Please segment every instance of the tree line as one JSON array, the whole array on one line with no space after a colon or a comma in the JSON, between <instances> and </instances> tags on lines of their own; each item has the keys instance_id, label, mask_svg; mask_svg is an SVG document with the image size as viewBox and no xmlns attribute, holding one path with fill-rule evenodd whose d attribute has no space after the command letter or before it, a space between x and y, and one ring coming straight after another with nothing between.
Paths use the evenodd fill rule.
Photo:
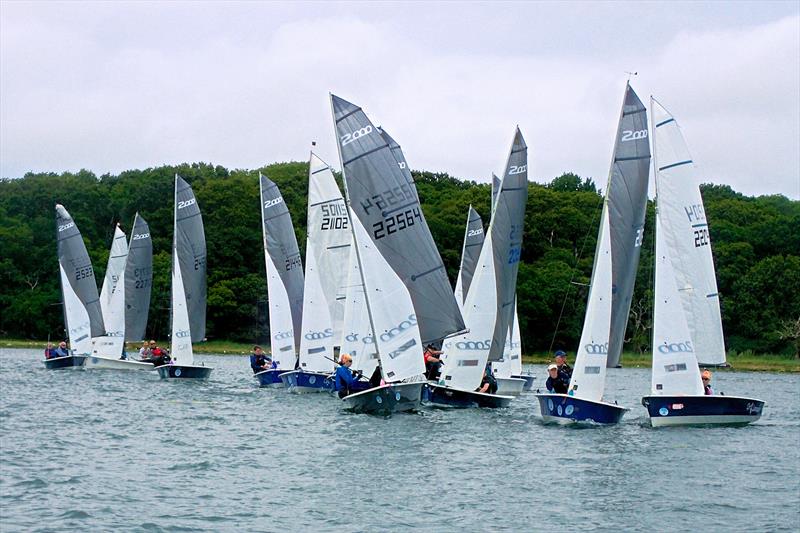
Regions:
<instances>
[{"instance_id":1,"label":"tree line","mask_svg":"<svg viewBox=\"0 0 800 533\"><path fill-rule=\"evenodd\" d=\"M154 280L147 336L164 339L168 335L174 175L176 171L192 185L203 213L208 249L208 338L263 342L268 334L266 282L260 222L258 172L263 172L277 183L290 210L301 251L305 253L308 163L277 163L255 170L233 170L202 163L134 170L99 176L85 170L75 173L29 173L18 179L0 180L0 336L35 339L64 337L55 235L54 203L63 203L78 224L91 257L99 285L102 281L116 222L128 233L137 210L149 222L154 249ZM797 354L800 323L800 203L779 195L747 197L724 185L702 185L712 242L727 346L731 350ZM567 172L546 184L530 183L517 295L523 348L526 353L560 348L573 351L580 336L602 204L601 192L592 180ZM413 172L423 210L452 281L458 272L468 206L472 204L488 226L490 215L490 185L453 178L445 173ZM654 205L648 204L644 239L626 340L626 350L648 352L652 325Z\"/></svg>"}]
</instances>

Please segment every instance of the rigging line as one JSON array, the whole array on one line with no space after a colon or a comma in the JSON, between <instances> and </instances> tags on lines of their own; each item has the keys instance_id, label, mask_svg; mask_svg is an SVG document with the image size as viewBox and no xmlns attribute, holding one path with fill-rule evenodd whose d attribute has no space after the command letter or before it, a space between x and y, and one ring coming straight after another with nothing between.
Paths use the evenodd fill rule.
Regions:
<instances>
[{"instance_id":1,"label":"rigging line","mask_svg":"<svg viewBox=\"0 0 800 533\"><path fill-rule=\"evenodd\" d=\"M565 307L571 291L572 285L574 279L578 264L583 254L587 240L593 229L595 222L602 211L602 207L606 197L600 194L599 211L596 206L592 222L587 229L582 245L574 264L570 280L565 291L564 297L559 315L548 350L548 353L552 353L553 347L563 315Z\"/></svg>"}]
</instances>

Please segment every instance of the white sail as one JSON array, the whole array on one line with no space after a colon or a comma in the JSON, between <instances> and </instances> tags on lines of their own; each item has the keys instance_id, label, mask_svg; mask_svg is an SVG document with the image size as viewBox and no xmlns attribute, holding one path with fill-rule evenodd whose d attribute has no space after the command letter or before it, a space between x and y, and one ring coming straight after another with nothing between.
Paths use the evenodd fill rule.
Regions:
<instances>
[{"instance_id":1,"label":"white sail","mask_svg":"<svg viewBox=\"0 0 800 533\"><path fill-rule=\"evenodd\" d=\"M669 248L661 220L660 209L656 216L655 299L653 320L652 375L651 390L653 395L703 395L703 388L693 344L675 280L673 265L674 251Z\"/></svg>"},{"instance_id":2,"label":"white sail","mask_svg":"<svg viewBox=\"0 0 800 533\"><path fill-rule=\"evenodd\" d=\"M672 252L674 274L696 356L700 364L723 365L726 359L717 287L708 227L699 186L697 171L677 122L655 99L651 99L652 119L654 126L654 144L658 159L655 163L659 210L667 248Z\"/></svg>"},{"instance_id":3,"label":"white sail","mask_svg":"<svg viewBox=\"0 0 800 533\"><path fill-rule=\"evenodd\" d=\"M110 252L103 284L100 295L100 304L107 335L94 339L94 353L102 356L119 357L124 346L125 328L125 269L128 252L128 245L125 234L117 224Z\"/></svg>"},{"instance_id":4,"label":"white sail","mask_svg":"<svg viewBox=\"0 0 800 533\"><path fill-rule=\"evenodd\" d=\"M271 354L274 361L279 369L294 370L296 361L296 357L294 349L294 332L289 297L276 266L269 255L265 248L265 255L267 275L267 289L269 297L269 315Z\"/></svg>"},{"instance_id":5,"label":"white sail","mask_svg":"<svg viewBox=\"0 0 800 533\"><path fill-rule=\"evenodd\" d=\"M193 356L192 340L186 296L177 247L173 247L173 251L171 281L172 285L171 300L171 350L170 355L174 364L185 365L192 365L194 361Z\"/></svg>"},{"instance_id":6,"label":"white sail","mask_svg":"<svg viewBox=\"0 0 800 533\"><path fill-rule=\"evenodd\" d=\"M397 382L410 378L415 378L426 373L422 353L423 347L411 297L405 285L381 254L351 208L350 216L360 269L365 289L374 338L379 355L383 377L388 382Z\"/></svg>"},{"instance_id":7,"label":"white sail","mask_svg":"<svg viewBox=\"0 0 800 533\"><path fill-rule=\"evenodd\" d=\"M444 365L440 380L440 384L464 390L473 390L479 386L487 363L496 321L497 305L497 294L492 233L488 231L482 247L476 269L463 306L463 316L469 332L450 338L444 344Z\"/></svg>"},{"instance_id":8,"label":"white sail","mask_svg":"<svg viewBox=\"0 0 800 533\"><path fill-rule=\"evenodd\" d=\"M70 284L68 276L61 264L60 266L61 284L64 302L64 312L66 324L70 345L70 355L91 355L92 351L91 325L88 311Z\"/></svg>"},{"instance_id":9,"label":"white sail","mask_svg":"<svg viewBox=\"0 0 800 533\"><path fill-rule=\"evenodd\" d=\"M515 301L514 317L513 322L510 328L504 352L503 360L492 363L492 368L496 377L504 378L508 378L512 376L522 375L521 342L516 302Z\"/></svg>"},{"instance_id":10,"label":"white sail","mask_svg":"<svg viewBox=\"0 0 800 533\"><path fill-rule=\"evenodd\" d=\"M573 372L569 387L569 394L582 398L595 401L601 401L604 392L611 320L612 290L612 272L610 239L608 215L608 203L606 199L601 216L599 240L596 251L584 323Z\"/></svg>"},{"instance_id":11,"label":"white sail","mask_svg":"<svg viewBox=\"0 0 800 533\"><path fill-rule=\"evenodd\" d=\"M344 317L340 353L350 354L353 358L352 369L361 371L365 376L371 376L378 364L379 359L375 345L367 308L366 297L356 254L352 253L349 260Z\"/></svg>"},{"instance_id":12,"label":"white sail","mask_svg":"<svg viewBox=\"0 0 800 533\"><path fill-rule=\"evenodd\" d=\"M310 238L307 247L305 276L304 281L304 296L299 361L299 365L302 370L323 372L332 370L334 335L329 305L321 281L324 274L318 267L315 253L311 248Z\"/></svg>"}]
</instances>

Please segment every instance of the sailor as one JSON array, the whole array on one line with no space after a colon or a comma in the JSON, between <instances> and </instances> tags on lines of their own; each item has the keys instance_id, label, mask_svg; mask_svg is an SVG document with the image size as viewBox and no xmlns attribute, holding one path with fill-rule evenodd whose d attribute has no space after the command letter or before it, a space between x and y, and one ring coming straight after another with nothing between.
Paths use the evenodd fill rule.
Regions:
<instances>
[{"instance_id":1,"label":"sailor","mask_svg":"<svg viewBox=\"0 0 800 533\"><path fill-rule=\"evenodd\" d=\"M141 348L139 350L139 354L140 360L150 359L152 353L148 342L144 341ZM155 345L155 341L150 341L154 347Z\"/></svg>"},{"instance_id":2,"label":"sailor","mask_svg":"<svg viewBox=\"0 0 800 533\"><path fill-rule=\"evenodd\" d=\"M475 390L478 392L492 394L496 394L498 386L497 382L492 373L490 364L487 364L484 373L480 386Z\"/></svg>"},{"instance_id":3,"label":"sailor","mask_svg":"<svg viewBox=\"0 0 800 533\"><path fill-rule=\"evenodd\" d=\"M563 350L559 350L555 352L555 362L557 366L559 374L566 383L570 383L569 382L572 376L573 370L571 366L566 363L566 354Z\"/></svg>"},{"instance_id":4,"label":"sailor","mask_svg":"<svg viewBox=\"0 0 800 533\"><path fill-rule=\"evenodd\" d=\"M567 394L568 390L568 381L564 380L563 374L559 373L559 367L555 364L550 364L548 367L548 372L549 376L546 382L546 386L549 392L552 393Z\"/></svg>"},{"instance_id":5,"label":"sailor","mask_svg":"<svg viewBox=\"0 0 800 533\"><path fill-rule=\"evenodd\" d=\"M338 393L339 398L343 398L350 394L351 389L357 380L358 374L350 370L352 363L352 357L348 354L342 354L339 363L340 366L336 369L335 376L335 389Z\"/></svg>"},{"instance_id":6,"label":"sailor","mask_svg":"<svg viewBox=\"0 0 800 533\"><path fill-rule=\"evenodd\" d=\"M714 393L713 389L710 384L712 375L710 371L704 370L701 375L704 391L704 395L713 395Z\"/></svg>"},{"instance_id":7,"label":"sailor","mask_svg":"<svg viewBox=\"0 0 800 533\"><path fill-rule=\"evenodd\" d=\"M53 349L49 348L51 345L48 344L48 348L45 353L46 358L52 358L65 357L69 356L69 351L67 347L67 343L65 341L61 341L57 348ZM48 357L48 351L50 355Z\"/></svg>"},{"instance_id":8,"label":"sailor","mask_svg":"<svg viewBox=\"0 0 800 533\"><path fill-rule=\"evenodd\" d=\"M428 344L423 355L426 368L426 378L430 381L438 381L441 369L442 362L440 356L443 352L439 350L436 350L433 344Z\"/></svg>"},{"instance_id":9,"label":"sailor","mask_svg":"<svg viewBox=\"0 0 800 533\"><path fill-rule=\"evenodd\" d=\"M265 370L268 370L272 368L272 360L264 354L263 349L257 345L253 347L253 352L250 356L250 365L253 372L255 374Z\"/></svg>"},{"instance_id":10,"label":"sailor","mask_svg":"<svg viewBox=\"0 0 800 533\"><path fill-rule=\"evenodd\" d=\"M150 363L151 361L155 367L165 365L169 363L171 359L168 353L165 349L160 348L155 342L156 341L151 341L150 345L151 351L151 356Z\"/></svg>"}]
</instances>

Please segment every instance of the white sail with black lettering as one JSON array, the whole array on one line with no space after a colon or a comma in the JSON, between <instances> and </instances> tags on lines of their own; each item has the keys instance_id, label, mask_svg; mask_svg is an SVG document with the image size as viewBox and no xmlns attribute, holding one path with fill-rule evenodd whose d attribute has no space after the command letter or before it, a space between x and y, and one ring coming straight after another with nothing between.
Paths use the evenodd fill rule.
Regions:
<instances>
[{"instance_id":1,"label":"white sail with black lettering","mask_svg":"<svg viewBox=\"0 0 800 533\"><path fill-rule=\"evenodd\" d=\"M648 125L645 107L631 87L627 84L616 138L613 158L606 190L607 220L609 224L612 276L612 302L607 365L612 368L619 364L632 299L644 228L648 189L651 152L648 139Z\"/></svg>"},{"instance_id":2,"label":"white sail with black lettering","mask_svg":"<svg viewBox=\"0 0 800 533\"><path fill-rule=\"evenodd\" d=\"M726 358L716 279L707 221L700 191L697 171L677 121L653 98L651 102L654 128L654 145L657 156L656 173L660 219L667 248L671 251L673 272L688 325L696 358L702 365L724 365Z\"/></svg>"},{"instance_id":3,"label":"white sail with black lettering","mask_svg":"<svg viewBox=\"0 0 800 533\"><path fill-rule=\"evenodd\" d=\"M125 329L125 268L128 252L128 247L126 235L117 224L116 226L100 296L100 302L106 333L105 335L94 339L94 353L105 356L119 357L124 347Z\"/></svg>"},{"instance_id":4,"label":"white sail with black lettering","mask_svg":"<svg viewBox=\"0 0 800 533\"><path fill-rule=\"evenodd\" d=\"M484 230L481 217L470 204L462 249L460 266L456 283L455 291L456 301L461 309L472 281L485 237Z\"/></svg>"},{"instance_id":5,"label":"white sail with black lettering","mask_svg":"<svg viewBox=\"0 0 800 533\"><path fill-rule=\"evenodd\" d=\"M331 101L338 143L350 208L385 261L405 286L411 299L423 342L436 341L463 330L464 324L442 261L422 212L416 190L404 159L398 160L399 144L394 151L387 140L388 134L377 129L360 108L331 94Z\"/></svg>"},{"instance_id":6,"label":"white sail with black lettering","mask_svg":"<svg viewBox=\"0 0 800 533\"><path fill-rule=\"evenodd\" d=\"M145 339L151 295L153 271L152 266L152 241L148 225L145 219L136 212L126 261L124 282L125 292L125 341L137 341Z\"/></svg>"},{"instance_id":7,"label":"white sail with black lettering","mask_svg":"<svg viewBox=\"0 0 800 533\"><path fill-rule=\"evenodd\" d=\"M77 226L67 210L60 204L55 205L56 214L57 244L65 324L70 343L70 352L74 355L90 355L92 351L92 337L103 335L105 331L95 277L89 256Z\"/></svg>"},{"instance_id":8,"label":"white sail with black lettering","mask_svg":"<svg viewBox=\"0 0 800 533\"><path fill-rule=\"evenodd\" d=\"M325 371L332 369L333 349L341 340L345 297L344 292L347 276L346 266L349 261L351 234L345 203L329 166L312 153L309 168L309 183L306 264L302 324L299 360L302 370Z\"/></svg>"},{"instance_id":9,"label":"white sail with black lettering","mask_svg":"<svg viewBox=\"0 0 800 533\"><path fill-rule=\"evenodd\" d=\"M260 173L262 230L267 276L267 286L269 301L269 315L271 350L273 361L279 369L294 370L297 360L297 354L300 348L300 334L302 326L302 311L304 278L302 268L302 262L290 214L277 185Z\"/></svg>"},{"instance_id":10,"label":"white sail with black lettering","mask_svg":"<svg viewBox=\"0 0 800 533\"><path fill-rule=\"evenodd\" d=\"M493 372L496 377L506 378L521 375L522 371L521 348L521 340L519 328L519 321L517 311L516 303L515 301L514 312L514 317L510 327L502 360L492 363Z\"/></svg>"},{"instance_id":11,"label":"white sail with black lettering","mask_svg":"<svg viewBox=\"0 0 800 533\"><path fill-rule=\"evenodd\" d=\"M444 359L445 364L440 382L445 385L465 390L473 390L479 385L487 362L502 360L510 325L513 319L516 284L522 242L527 192L527 147L521 133L517 127L487 235L482 247L477 267L464 303L464 316L468 331L447 341Z\"/></svg>"},{"instance_id":12,"label":"white sail with black lettering","mask_svg":"<svg viewBox=\"0 0 800 533\"><path fill-rule=\"evenodd\" d=\"M180 365L192 365L194 361L192 343L202 341L205 337L206 300L207 295L206 276L206 261L207 253L203 222L199 206L192 189L188 183L176 174L175 180L173 253L172 260L171 329L171 356L173 363Z\"/></svg>"},{"instance_id":13,"label":"white sail with black lettering","mask_svg":"<svg viewBox=\"0 0 800 533\"><path fill-rule=\"evenodd\" d=\"M379 362L379 357L374 341L362 278L357 256L354 252L350 254L346 292L345 310L340 352L342 354L350 354L353 358L352 369L360 371L366 376L371 376ZM354 251L354 243L350 249Z\"/></svg>"}]
</instances>

